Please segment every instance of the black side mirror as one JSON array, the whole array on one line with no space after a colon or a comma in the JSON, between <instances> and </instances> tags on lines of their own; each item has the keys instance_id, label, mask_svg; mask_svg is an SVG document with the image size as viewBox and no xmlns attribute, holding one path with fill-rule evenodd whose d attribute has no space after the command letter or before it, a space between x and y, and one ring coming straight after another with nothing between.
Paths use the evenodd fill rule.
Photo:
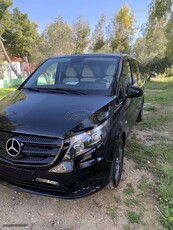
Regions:
<instances>
[{"instance_id":1,"label":"black side mirror","mask_svg":"<svg viewBox=\"0 0 173 230\"><path fill-rule=\"evenodd\" d=\"M140 87L134 86L130 85L132 86L128 86L127 91L126 98L130 98L139 97L143 95L143 91Z\"/></svg>"}]
</instances>

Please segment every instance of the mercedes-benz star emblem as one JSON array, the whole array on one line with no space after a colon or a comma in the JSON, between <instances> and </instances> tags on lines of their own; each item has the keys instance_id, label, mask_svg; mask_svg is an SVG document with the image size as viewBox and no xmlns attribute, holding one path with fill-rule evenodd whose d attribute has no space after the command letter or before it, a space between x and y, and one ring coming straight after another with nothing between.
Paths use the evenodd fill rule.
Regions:
<instances>
[{"instance_id":1,"label":"mercedes-benz star emblem","mask_svg":"<svg viewBox=\"0 0 173 230\"><path fill-rule=\"evenodd\" d=\"M21 151L21 144L14 138L9 139L6 143L6 150L9 155L13 157L15 157L19 156L19 155Z\"/></svg>"}]
</instances>

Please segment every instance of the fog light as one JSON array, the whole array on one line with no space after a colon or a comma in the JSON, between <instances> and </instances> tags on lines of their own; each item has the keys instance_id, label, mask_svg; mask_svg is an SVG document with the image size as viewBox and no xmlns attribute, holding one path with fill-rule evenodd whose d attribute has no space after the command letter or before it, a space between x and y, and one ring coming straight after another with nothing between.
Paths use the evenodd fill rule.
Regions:
<instances>
[{"instance_id":1,"label":"fog light","mask_svg":"<svg viewBox=\"0 0 173 230\"><path fill-rule=\"evenodd\" d=\"M39 182L50 184L58 186L60 185L59 182L45 179L41 178L36 178L36 181Z\"/></svg>"}]
</instances>

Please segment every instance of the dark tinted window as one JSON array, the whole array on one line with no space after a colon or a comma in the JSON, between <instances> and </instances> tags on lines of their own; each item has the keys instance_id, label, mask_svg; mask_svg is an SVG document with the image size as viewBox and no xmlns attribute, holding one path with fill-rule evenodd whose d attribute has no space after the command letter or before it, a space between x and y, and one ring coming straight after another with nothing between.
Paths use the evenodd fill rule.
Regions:
<instances>
[{"instance_id":1,"label":"dark tinted window","mask_svg":"<svg viewBox=\"0 0 173 230\"><path fill-rule=\"evenodd\" d=\"M133 85L137 86L139 83L140 75L138 63L136 60L131 60L131 64L133 79Z\"/></svg>"},{"instance_id":2,"label":"dark tinted window","mask_svg":"<svg viewBox=\"0 0 173 230\"><path fill-rule=\"evenodd\" d=\"M133 84L132 76L131 73L131 69L130 64L128 60L124 60L123 66L122 75L124 85L125 93L126 91L128 86Z\"/></svg>"}]
</instances>

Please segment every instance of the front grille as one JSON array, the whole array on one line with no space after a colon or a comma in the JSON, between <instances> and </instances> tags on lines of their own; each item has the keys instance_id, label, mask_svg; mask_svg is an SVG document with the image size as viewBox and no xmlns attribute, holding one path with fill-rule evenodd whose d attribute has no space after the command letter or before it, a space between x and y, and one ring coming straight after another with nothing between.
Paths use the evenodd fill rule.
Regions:
<instances>
[{"instance_id":1,"label":"front grille","mask_svg":"<svg viewBox=\"0 0 173 230\"><path fill-rule=\"evenodd\" d=\"M27 165L44 166L49 164L53 162L59 157L63 143L61 139L56 138L52 137L45 137L32 135L20 134L8 132L0 131L0 157L1 161L5 160L5 162L17 165ZM21 148L21 152L18 158L11 157L7 152L6 149L6 143L10 138L14 138L20 142L22 147Z\"/></svg>"}]
</instances>

